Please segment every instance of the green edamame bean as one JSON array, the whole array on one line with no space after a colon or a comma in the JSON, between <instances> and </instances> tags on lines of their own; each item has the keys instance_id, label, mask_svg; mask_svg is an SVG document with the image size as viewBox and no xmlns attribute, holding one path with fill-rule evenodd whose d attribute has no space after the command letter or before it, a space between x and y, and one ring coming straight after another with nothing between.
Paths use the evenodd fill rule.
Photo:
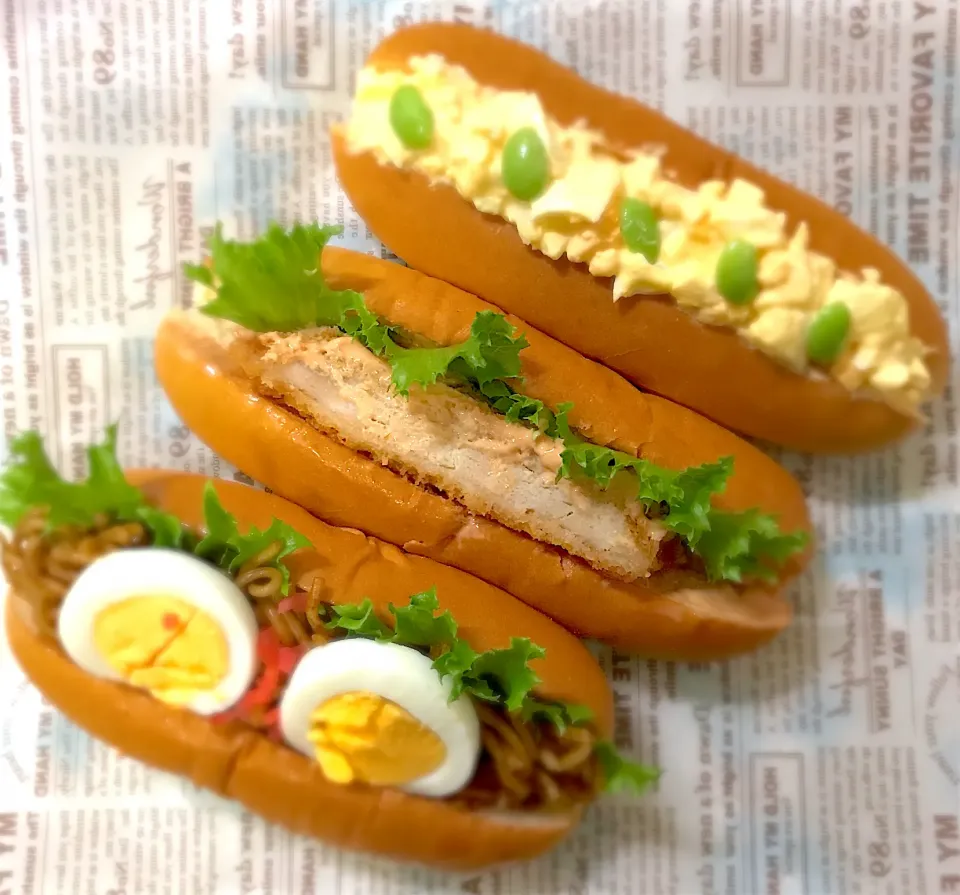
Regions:
<instances>
[{"instance_id":1,"label":"green edamame bean","mask_svg":"<svg viewBox=\"0 0 960 895\"><path fill-rule=\"evenodd\" d=\"M658 260L660 249L660 229L656 213L650 204L641 200L627 197L622 200L619 215L621 234L628 249L632 252L642 254L651 265Z\"/></svg>"},{"instance_id":2,"label":"green edamame bean","mask_svg":"<svg viewBox=\"0 0 960 895\"><path fill-rule=\"evenodd\" d=\"M716 266L716 286L719 293L725 300L734 305L744 305L752 302L760 290L757 278L758 262L756 247L751 243L741 240L734 240L727 244L721 253Z\"/></svg>"},{"instance_id":3,"label":"green edamame bean","mask_svg":"<svg viewBox=\"0 0 960 895\"><path fill-rule=\"evenodd\" d=\"M426 149L433 140L434 122L433 113L418 89L412 85L401 85L394 93L391 99L389 109L389 120L394 131L402 143L409 149Z\"/></svg>"},{"instance_id":4,"label":"green edamame bean","mask_svg":"<svg viewBox=\"0 0 960 895\"><path fill-rule=\"evenodd\" d=\"M806 336L806 353L811 362L820 365L828 365L834 362L841 352L848 336L851 322L851 314L848 306L842 302L831 302L820 309L810 322Z\"/></svg>"},{"instance_id":5,"label":"green edamame bean","mask_svg":"<svg viewBox=\"0 0 960 895\"><path fill-rule=\"evenodd\" d=\"M549 176L549 160L546 148L537 131L532 126L515 131L507 140L502 151L501 160L501 173L504 184L509 192L516 198L522 201L529 201L537 197L546 186Z\"/></svg>"}]
</instances>

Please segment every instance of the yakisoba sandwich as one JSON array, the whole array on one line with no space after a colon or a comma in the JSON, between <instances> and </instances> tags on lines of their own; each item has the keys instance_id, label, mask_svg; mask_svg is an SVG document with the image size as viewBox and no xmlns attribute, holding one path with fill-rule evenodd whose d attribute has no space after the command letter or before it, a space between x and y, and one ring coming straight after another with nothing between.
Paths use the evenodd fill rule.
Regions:
<instances>
[{"instance_id":1,"label":"yakisoba sandwich","mask_svg":"<svg viewBox=\"0 0 960 895\"><path fill-rule=\"evenodd\" d=\"M380 43L359 73L352 115L334 133L334 156L339 180L355 208L376 236L411 266L472 292L619 372L639 386L676 400L735 430L801 450L846 452L873 448L902 435L919 421L921 404L944 389L949 359L946 326L936 304L915 275L895 254L832 208L744 162L637 102L602 90L530 47L488 31L461 25L430 23L399 30Z\"/></svg>"},{"instance_id":2,"label":"yakisoba sandwich","mask_svg":"<svg viewBox=\"0 0 960 895\"><path fill-rule=\"evenodd\" d=\"M275 491L334 524L347 525L482 577L578 633L656 657L707 659L749 649L776 635L789 621L790 609L780 592L807 560L809 523L801 489L789 474L754 447L690 411L636 390L619 376L460 290L409 269L361 254L323 247L334 228L297 225L287 232L274 224L261 239L245 243L212 235L207 265L187 268L199 285L198 308L167 317L156 334L155 353L158 377L180 418L217 453Z\"/></svg>"},{"instance_id":3,"label":"yakisoba sandwich","mask_svg":"<svg viewBox=\"0 0 960 895\"><path fill-rule=\"evenodd\" d=\"M601 669L580 642L553 622L506 594L468 575L349 530L328 526L286 501L245 486L157 470L124 473L117 464L113 430L105 442L89 449L89 479L67 483L52 469L35 432L14 439L10 464L0 478L0 518L13 532L2 544L3 569L10 588L5 622L13 655L43 695L79 726L133 758L181 775L295 831L348 847L449 868L471 868L533 856L555 845L575 826L584 808L605 788L643 790L658 772L623 759L611 743L612 697Z\"/></svg>"}]
</instances>

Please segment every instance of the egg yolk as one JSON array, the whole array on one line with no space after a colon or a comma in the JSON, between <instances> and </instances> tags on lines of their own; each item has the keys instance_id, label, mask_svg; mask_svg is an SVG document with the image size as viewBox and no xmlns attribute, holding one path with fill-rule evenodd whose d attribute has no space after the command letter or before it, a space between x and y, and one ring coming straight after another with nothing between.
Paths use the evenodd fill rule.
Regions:
<instances>
[{"instance_id":1,"label":"egg yolk","mask_svg":"<svg viewBox=\"0 0 960 895\"><path fill-rule=\"evenodd\" d=\"M172 705L186 705L200 693L212 690L225 678L229 667L229 650L222 628L210 615L176 597L158 596L134 596L104 608L96 617L93 627L94 645L110 666L132 685L147 690L158 699Z\"/></svg>"},{"instance_id":2,"label":"egg yolk","mask_svg":"<svg viewBox=\"0 0 960 895\"><path fill-rule=\"evenodd\" d=\"M435 770L445 760L446 748L442 740L431 730L395 703L369 692L350 692L333 697L316 708L310 717L311 725L308 737L316 749L316 757L326 777L336 783L361 782L378 786L400 785L419 778Z\"/></svg>"}]
</instances>

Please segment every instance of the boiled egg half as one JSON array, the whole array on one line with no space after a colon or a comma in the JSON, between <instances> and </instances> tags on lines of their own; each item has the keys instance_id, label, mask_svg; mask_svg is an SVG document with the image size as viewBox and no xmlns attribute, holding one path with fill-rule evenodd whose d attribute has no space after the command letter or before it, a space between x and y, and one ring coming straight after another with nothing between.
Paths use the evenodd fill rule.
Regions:
<instances>
[{"instance_id":1,"label":"boiled egg half","mask_svg":"<svg viewBox=\"0 0 960 895\"><path fill-rule=\"evenodd\" d=\"M115 551L91 563L76 580L63 601L58 618L58 637L66 653L76 664L92 675L123 682L148 691L159 700L205 715L219 713L236 703L249 687L257 669L256 646L258 627L252 607L243 592L222 572L188 553L160 548L138 548Z\"/></svg>"},{"instance_id":2,"label":"boiled egg half","mask_svg":"<svg viewBox=\"0 0 960 895\"><path fill-rule=\"evenodd\" d=\"M480 728L476 712L468 696L449 701L451 689L449 678L442 682L428 657L409 647L360 639L344 639L311 650L298 663L282 697L279 716L282 735L293 748L317 760L326 778L339 783L360 782L375 786L392 786L422 796L443 797L457 792L473 779L480 750Z\"/></svg>"}]
</instances>

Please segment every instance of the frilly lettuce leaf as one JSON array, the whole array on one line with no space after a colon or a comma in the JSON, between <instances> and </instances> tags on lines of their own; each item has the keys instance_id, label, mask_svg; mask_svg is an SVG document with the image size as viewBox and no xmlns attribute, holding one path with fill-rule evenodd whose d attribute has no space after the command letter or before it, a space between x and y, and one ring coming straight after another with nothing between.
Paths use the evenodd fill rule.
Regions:
<instances>
[{"instance_id":1,"label":"frilly lettuce leaf","mask_svg":"<svg viewBox=\"0 0 960 895\"><path fill-rule=\"evenodd\" d=\"M185 549L231 573L278 540L282 547L269 564L282 570L286 594L290 575L281 560L297 549L309 546L309 540L276 518L264 531L252 526L246 534L240 532L236 518L223 507L212 483L206 483L203 498L205 536L199 539L175 516L150 505L141 491L126 480L116 453L116 426L109 426L104 441L88 448L89 476L82 482L67 482L55 470L44 449L42 438L37 432L25 432L11 440L8 462L0 475L0 522L13 528L30 509L45 507L50 529L68 525L88 528L102 515L117 521L139 521L149 530L152 545ZM424 649L437 656L432 663L441 678L452 677L452 700L464 694L501 705L525 718L554 724L562 732L568 725L585 724L593 717L588 707L541 700L531 694L540 680L528 663L545 655L545 650L526 638L512 638L510 647L478 653L457 635L457 624L448 609L440 613L436 590L412 595L406 606L389 605L395 622L392 628L377 616L371 600L328 607L328 628L340 628L352 635ZM612 777L604 770L606 781L634 780L638 774L608 743L598 745L598 759L615 770Z\"/></svg>"},{"instance_id":2,"label":"frilly lettuce leaf","mask_svg":"<svg viewBox=\"0 0 960 895\"><path fill-rule=\"evenodd\" d=\"M394 617L395 639L408 645L429 648L454 642L457 638L457 624L448 609L438 615L439 603L435 588L425 592L412 595L407 605L398 607L391 603L388 608Z\"/></svg>"},{"instance_id":3,"label":"frilly lettuce leaf","mask_svg":"<svg viewBox=\"0 0 960 895\"><path fill-rule=\"evenodd\" d=\"M512 637L510 646L506 648L489 650L476 656L469 669L455 679L455 685L477 698L502 704L510 711L523 712L526 703L540 679L529 666L530 660L543 658L546 652L543 648L531 642L528 638Z\"/></svg>"},{"instance_id":4,"label":"frilly lettuce leaf","mask_svg":"<svg viewBox=\"0 0 960 895\"><path fill-rule=\"evenodd\" d=\"M196 536L184 526L180 519L173 515L148 504L144 504L136 510L136 519L142 523L151 534L150 542L152 546L165 548L180 549L190 551L197 542Z\"/></svg>"},{"instance_id":5,"label":"frilly lettuce leaf","mask_svg":"<svg viewBox=\"0 0 960 895\"><path fill-rule=\"evenodd\" d=\"M696 549L711 577L718 580L740 581L753 578L775 581L777 577L775 567L806 548L809 540L806 532L782 533L774 517L755 509L739 512L712 511L709 518L710 526L700 537Z\"/></svg>"},{"instance_id":6,"label":"frilly lettuce leaf","mask_svg":"<svg viewBox=\"0 0 960 895\"><path fill-rule=\"evenodd\" d=\"M100 516L119 522L140 522L149 532L151 545L185 550L207 559L225 571L233 573L245 562L276 541L282 542L281 550L268 564L280 569L283 576L283 592L287 593L289 572L280 561L295 549L309 545L309 541L286 524L275 519L264 532L252 527L245 535L239 532L235 517L224 509L211 482L206 485L203 501L206 536L199 540L177 517L148 503L143 492L127 481L117 455L116 424L106 428L104 442L87 447L88 477L80 482L68 482L57 473L44 450L42 438L36 431L23 432L11 441L8 460L0 476L0 522L13 528L29 509L46 507L48 531L64 526L91 527Z\"/></svg>"},{"instance_id":7,"label":"frilly lettuce leaf","mask_svg":"<svg viewBox=\"0 0 960 895\"><path fill-rule=\"evenodd\" d=\"M465 694L480 700L502 705L509 711L521 713L524 718L538 718L552 722L561 730L567 725L585 723L592 715L587 707L548 702L533 696L532 690L541 682L528 663L545 655L545 650L526 638L513 637L509 647L476 653L467 641L459 637L457 624L449 611L439 612L439 600L435 589L412 595L407 605L388 605L394 622L392 627L375 613L372 601L368 598L357 604L339 604L329 607L327 626L332 629L340 628L352 636L359 636L429 651L434 656L433 665L441 679L449 677L451 681L451 701Z\"/></svg>"},{"instance_id":8,"label":"frilly lettuce leaf","mask_svg":"<svg viewBox=\"0 0 960 895\"><path fill-rule=\"evenodd\" d=\"M394 386L405 395L415 385L427 387L455 370L456 374L481 385L520 374L519 352L528 344L524 338L514 336L513 328L503 316L490 311L480 312L473 322L469 339L450 347L403 348L394 341L392 328L367 308L361 294L352 290L333 290L327 285L321 267L321 253L331 237L343 231L341 227L296 223L288 231L272 222L262 236L250 242L224 239L219 223L208 241L209 265L184 264L185 276L211 289L216 295L199 309L209 316L227 319L256 332L289 332L315 327L334 326L353 336L378 356L385 356L392 366Z\"/></svg>"},{"instance_id":9,"label":"frilly lettuce leaf","mask_svg":"<svg viewBox=\"0 0 960 895\"><path fill-rule=\"evenodd\" d=\"M396 348L387 355L393 370L393 382L400 393L407 394L413 385L425 387L447 377L468 382L482 388L486 385L520 376L519 352L528 344L523 336L515 336L513 327L504 316L491 311L481 311L475 316L468 339L450 346L431 348Z\"/></svg>"},{"instance_id":10,"label":"frilly lettuce leaf","mask_svg":"<svg viewBox=\"0 0 960 895\"><path fill-rule=\"evenodd\" d=\"M659 523L683 538L693 552L702 559L707 577L711 580L741 581L747 578L776 579L775 567L806 546L808 539L806 532L782 533L774 516L755 509L739 512L723 511L712 506L713 496L722 492L733 470L733 457L724 457L715 462L678 470L669 470L650 461L610 448L594 445L578 437L569 426L567 416L573 405L558 406L555 432L565 441L558 478L585 477L606 490L618 475L629 473L635 477L637 499L650 509L656 509Z\"/></svg>"},{"instance_id":11,"label":"frilly lettuce leaf","mask_svg":"<svg viewBox=\"0 0 960 895\"><path fill-rule=\"evenodd\" d=\"M326 622L326 627L333 630L338 628L344 631L349 635L371 639L381 642L392 642L395 638L394 631L379 618L370 599L366 598L360 604L336 604L329 607L330 619Z\"/></svg>"},{"instance_id":12,"label":"frilly lettuce leaf","mask_svg":"<svg viewBox=\"0 0 960 895\"><path fill-rule=\"evenodd\" d=\"M379 356L385 356L392 365L394 385L405 395L414 384L424 388L451 374L481 386L520 375L519 353L528 343L502 315L489 310L476 314L468 339L449 347L403 348L392 338L392 329L367 308L361 294L352 290L332 290L327 284L321 268L321 253L331 237L342 232L342 227L295 223L288 231L273 222L259 238L245 242L224 238L219 223L208 241L209 265L184 264L185 276L211 289L216 295L199 309L209 316L227 319L256 332L287 332L322 326L338 327L354 337Z\"/></svg>"},{"instance_id":13,"label":"frilly lettuce leaf","mask_svg":"<svg viewBox=\"0 0 960 895\"><path fill-rule=\"evenodd\" d=\"M0 522L13 527L29 509L47 507L47 526L54 529L64 525L90 526L99 515L106 514L126 520L136 519L138 510L145 505L143 494L125 479L117 459L117 426L108 426L103 442L87 447L88 476L83 482L68 482L55 470L43 446L43 439L38 432L23 432L12 439L9 446L9 458L0 479Z\"/></svg>"},{"instance_id":14,"label":"frilly lettuce leaf","mask_svg":"<svg viewBox=\"0 0 960 895\"><path fill-rule=\"evenodd\" d=\"M451 700L456 698L464 691L463 678L469 671L478 655L472 648L466 640L456 638L448 644L434 660L433 665L442 679L449 676L451 680Z\"/></svg>"},{"instance_id":15,"label":"frilly lettuce leaf","mask_svg":"<svg viewBox=\"0 0 960 895\"><path fill-rule=\"evenodd\" d=\"M372 602L368 597L358 604L341 604L328 607L328 628L345 630L348 635L427 650L434 656L433 666L441 678L451 677L451 701L466 696L505 707L508 711L518 713L523 720L551 724L562 734L568 727L587 724L594 718L588 706L544 700L531 694L541 680L529 666L530 661L545 657L545 650L527 638L512 637L510 647L479 653L457 635L457 624L448 610L439 613L439 601L435 589L412 595L406 606L388 605L395 622L393 628L376 615ZM659 770L629 760L620 755L612 743L600 740L594 748L608 791L628 790L640 793L659 778Z\"/></svg>"},{"instance_id":16,"label":"frilly lettuce leaf","mask_svg":"<svg viewBox=\"0 0 960 895\"><path fill-rule=\"evenodd\" d=\"M56 472L45 451L42 437L37 431L27 431L14 436L9 445L9 456L0 477L0 522L11 527L15 526L27 511L36 508L46 508L48 529L66 526L90 527L100 515L123 521L140 521L167 546L179 546L181 537L179 520L148 505L141 491L127 481L116 455L117 426L107 426L103 442L87 447L88 473L86 480L78 482L66 481Z\"/></svg>"},{"instance_id":17,"label":"frilly lettuce leaf","mask_svg":"<svg viewBox=\"0 0 960 895\"><path fill-rule=\"evenodd\" d=\"M321 252L331 237L342 233L342 227L296 224L288 230L272 222L264 234L250 243L223 238L221 224L217 225L208 242L210 265L184 264L184 272L187 277L215 291L215 297L199 309L207 315L232 321L257 332L277 331L288 332L314 326L339 326L345 314L366 311L361 294L350 290L332 290L326 284L320 265Z\"/></svg>"},{"instance_id":18,"label":"frilly lettuce leaf","mask_svg":"<svg viewBox=\"0 0 960 895\"><path fill-rule=\"evenodd\" d=\"M457 625L448 609L438 615L439 601L434 588L411 596L407 605L397 606L390 602L389 609L393 617L393 627L384 622L376 613L372 602L368 597L358 604L334 604L329 608L330 619L326 626L331 629L340 628L353 635L419 648L436 649L457 642Z\"/></svg>"},{"instance_id":19,"label":"frilly lettuce leaf","mask_svg":"<svg viewBox=\"0 0 960 895\"><path fill-rule=\"evenodd\" d=\"M587 723L594 718L592 710L587 706L576 704L544 701L530 696L525 702L523 710L524 719L541 721L552 723L561 734L570 726L579 726Z\"/></svg>"},{"instance_id":20,"label":"frilly lettuce leaf","mask_svg":"<svg viewBox=\"0 0 960 895\"><path fill-rule=\"evenodd\" d=\"M624 758L612 743L605 741L597 743L595 750L605 781L605 787L608 792L626 791L639 795L659 780L661 773L659 769Z\"/></svg>"},{"instance_id":21,"label":"frilly lettuce leaf","mask_svg":"<svg viewBox=\"0 0 960 895\"><path fill-rule=\"evenodd\" d=\"M481 394L495 410L504 415L508 421L524 423L552 437L559 437L554 413L542 401L515 392L503 381L495 380L478 387Z\"/></svg>"},{"instance_id":22,"label":"frilly lettuce leaf","mask_svg":"<svg viewBox=\"0 0 960 895\"><path fill-rule=\"evenodd\" d=\"M280 550L266 563L281 570L282 580L281 590L285 595L289 590L289 569L280 561L296 550L310 546L310 541L287 524L274 518L266 530L261 530L252 525L245 535L240 532L236 518L222 507L212 481L205 485L203 501L206 534L193 549L195 554L209 559L230 574L234 574L246 563L275 543L280 542Z\"/></svg>"},{"instance_id":23,"label":"frilly lettuce leaf","mask_svg":"<svg viewBox=\"0 0 960 895\"><path fill-rule=\"evenodd\" d=\"M634 476L637 499L701 558L708 578L740 582L746 578L776 578L775 567L806 546L805 533L781 533L774 517L756 510L728 514L712 507L713 497L722 492L733 469L732 457L681 470L669 470L642 458L587 442L571 429L567 417L572 405L560 405L555 411L540 401L517 392L513 386L522 381L520 353L529 343L502 314L487 310L476 314L468 338L452 346L404 348L394 339L395 330L368 309L360 292L329 289L320 270L320 256L329 238L341 228L296 224L288 231L272 223L263 236L247 244L223 239L218 226L209 243L211 266L186 265L186 275L216 290L216 297L201 309L204 313L231 320L256 331L289 331L318 326L336 326L391 364L393 385L405 396L415 386L426 388L440 381L467 387L508 420L528 425L565 443L558 477L588 480L604 490L621 475Z\"/></svg>"}]
</instances>

